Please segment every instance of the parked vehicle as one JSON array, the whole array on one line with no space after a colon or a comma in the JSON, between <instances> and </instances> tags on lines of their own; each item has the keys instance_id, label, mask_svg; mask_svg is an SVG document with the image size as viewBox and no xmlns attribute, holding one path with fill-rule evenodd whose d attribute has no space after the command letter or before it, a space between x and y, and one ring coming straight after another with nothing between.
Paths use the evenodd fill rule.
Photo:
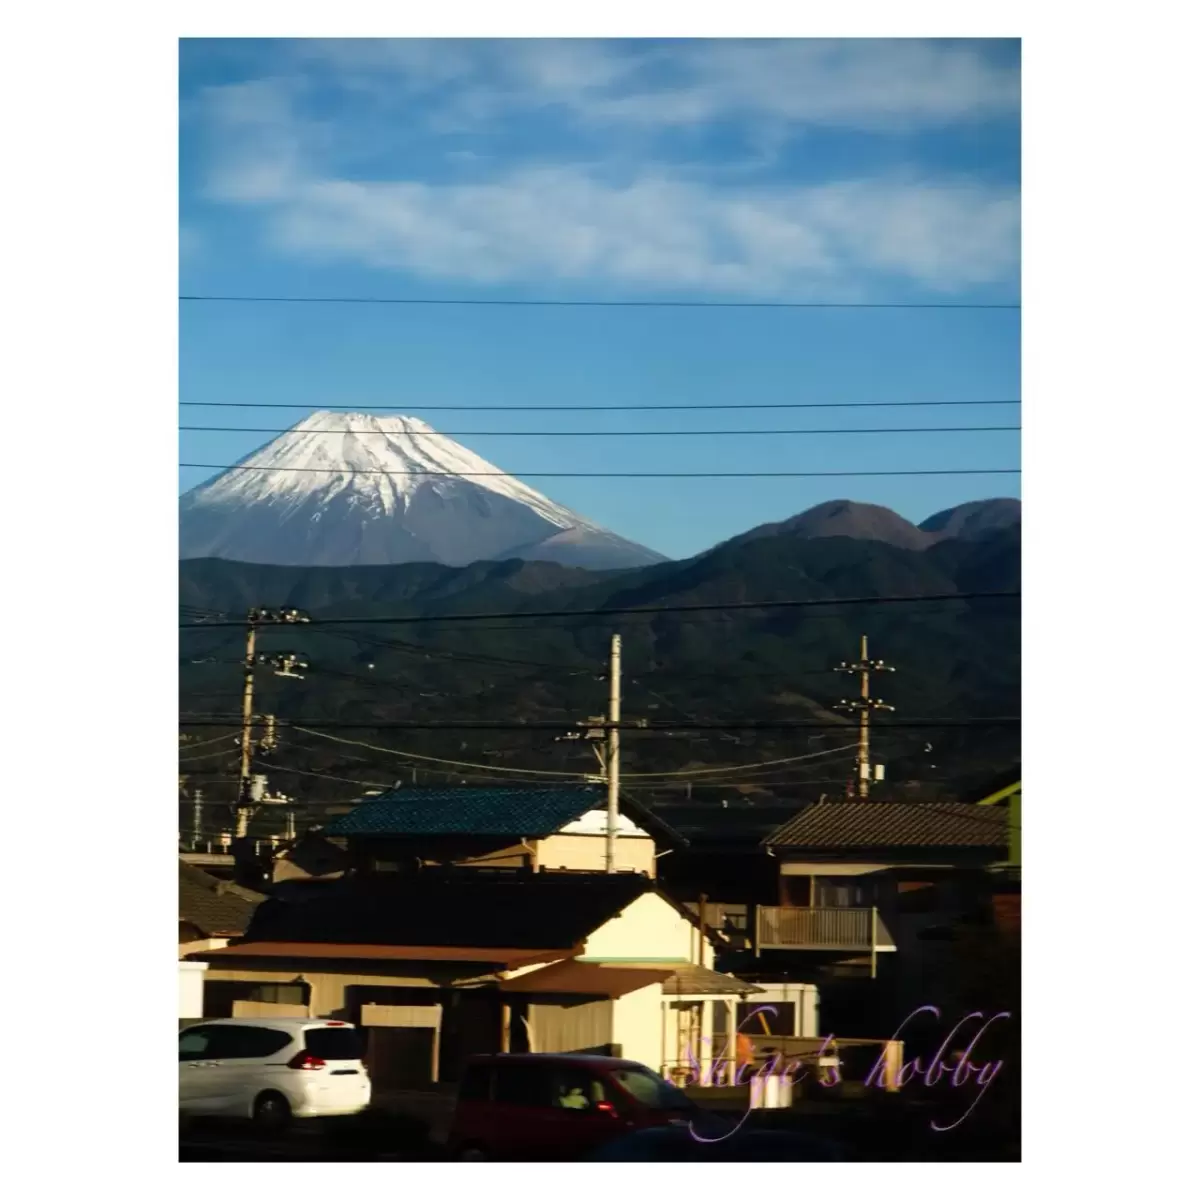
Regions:
<instances>
[{"instance_id":1,"label":"parked vehicle","mask_svg":"<svg viewBox=\"0 0 1200 1200\"><path fill-rule=\"evenodd\" d=\"M281 1128L296 1118L350 1115L362 1111L370 1104L371 1088L356 1028L345 1022L303 1018L235 1018L204 1021L179 1032L179 1108L181 1117L218 1116L249 1119L266 1128Z\"/></svg>"},{"instance_id":2,"label":"parked vehicle","mask_svg":"<svg viewBox=\"0 0 1200 1200\"><path fill-rule=\"evenodd\" d=\"M706 1114L683 1092L640 1063L601 1056L578 1054L497 1054L472 1057L465 1067L448 1142L452 1157L462 1160L511 1159L530 1161L581 1158L632 1130L675 1123L685 1128Z\"/></svg>"},{"instance_id":3,"label":"parked vehicle","mask_svg":"<svg viewBox=\"0 0 1200 1200\"><path fill-rule=\"evenodd\" d=\"M668 1126L635 1131L600 1147L590 1156L593 1161L626 1162L791 1162L846 1161L842 1149L831 1142L787 1131L741 1129L728 1136L703 1141L686 1128Z\"/></svg>"}]
</instances>

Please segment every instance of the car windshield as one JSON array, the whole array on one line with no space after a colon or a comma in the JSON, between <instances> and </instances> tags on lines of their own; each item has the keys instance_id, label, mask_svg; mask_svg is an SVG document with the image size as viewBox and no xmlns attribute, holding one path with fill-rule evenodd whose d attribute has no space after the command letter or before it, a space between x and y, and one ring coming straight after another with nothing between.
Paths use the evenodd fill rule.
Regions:
<instances>
[{"instance_id":1,"label":"car windshield","mask_svg":"<svg viewBox=\"0 0 1200 1200\"><path fill-rule=\"evenodd\" d=\"M679 1089L646 1068L620 1068L609 1072L610 1078L646 1108L662 1110L692 1110L697 1106Z\"/></svg>"}]
</instances>

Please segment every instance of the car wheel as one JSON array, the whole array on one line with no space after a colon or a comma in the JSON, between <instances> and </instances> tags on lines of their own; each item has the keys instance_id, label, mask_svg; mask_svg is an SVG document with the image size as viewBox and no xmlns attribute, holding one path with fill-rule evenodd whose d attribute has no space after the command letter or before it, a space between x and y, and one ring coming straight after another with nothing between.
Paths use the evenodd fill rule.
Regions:
<instances>
[{"instance_id":1,"label":"car wheel","mask_svg":"<svg viewBox=\"0 0 1200 1200\"><path fill-rule=\"evenodd\" d=\"M285 1097L276 1092L268 1092L260 1095L255 1102L253 1112L253 1119L255 1127L264 1132L277 1133L287 1128L291 1121L291 1109Z\"/></svg>"}]
</instances>

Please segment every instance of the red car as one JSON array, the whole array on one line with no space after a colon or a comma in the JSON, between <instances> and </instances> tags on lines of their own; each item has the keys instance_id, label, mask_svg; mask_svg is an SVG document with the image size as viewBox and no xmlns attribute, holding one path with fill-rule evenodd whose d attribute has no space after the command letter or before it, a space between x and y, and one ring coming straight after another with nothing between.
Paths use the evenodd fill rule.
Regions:
<instances>
[{"instance_id":1,"label":"red car","mask_svg":"<svg viewBox=\"0 0 1200 1200\"><path fill-rule=\"evenodd\" d=\"M522 1161L543 1161L581 1158L633 1130L672 1124L685 1126L704 1114L684 1093L638 1062L607 1057L581 1054L497 1054L471 1057L463 1075L449 1139L450 1155L461 1160L508 1159Z\"/></svg>"}]
</instances>

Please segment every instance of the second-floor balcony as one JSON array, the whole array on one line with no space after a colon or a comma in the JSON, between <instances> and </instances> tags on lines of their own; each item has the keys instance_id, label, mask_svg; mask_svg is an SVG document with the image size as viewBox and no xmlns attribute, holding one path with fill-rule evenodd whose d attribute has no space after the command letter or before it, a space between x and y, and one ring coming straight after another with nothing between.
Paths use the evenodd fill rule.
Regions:
<instances>
[{"instance_id":1,"label":"second-floor balcony","mask_svg":"<svg viewBox=\"0 0 1200 1200\"><path fill-rule=\"evenodd\" d=\"M835 951L872 954L896 949L895 943L876 908L825 908L761 906L757 909L755 924L755 946L757 950L798 950Z\"/></svg>"}]
</instances>

